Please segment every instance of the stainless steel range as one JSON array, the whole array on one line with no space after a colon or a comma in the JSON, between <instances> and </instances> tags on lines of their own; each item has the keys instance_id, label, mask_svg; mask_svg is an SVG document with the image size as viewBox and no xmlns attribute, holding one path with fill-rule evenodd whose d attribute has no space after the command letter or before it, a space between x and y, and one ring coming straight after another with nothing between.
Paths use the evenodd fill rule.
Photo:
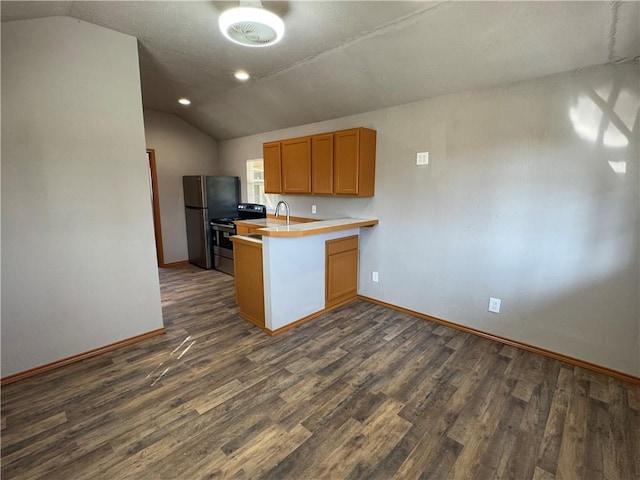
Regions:
<instances>
[{"instance_id":1,"label":"stainless steel range","mask_svg":"<svg viewBox=\"0 0 640 480\"><path fill-rule=\"evenodd\" d=\"M211 220L210 224L212 233L212 245L213 267L218 270L230 275L234 275L233 255L233 243L229 238L237 233L234 221L266 218L266 205L247 203L239 203L237 209L237 215L233 218L220 218Z\"/></svg>"}]
</instances>

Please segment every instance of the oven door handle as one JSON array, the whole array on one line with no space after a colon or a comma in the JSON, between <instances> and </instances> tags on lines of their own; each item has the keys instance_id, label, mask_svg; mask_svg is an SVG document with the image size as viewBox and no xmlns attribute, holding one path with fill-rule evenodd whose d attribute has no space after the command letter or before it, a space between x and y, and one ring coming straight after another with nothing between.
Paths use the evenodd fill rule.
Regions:
<instances>
[{"instance_id":1,"label":"oven door handle","mask_svg":"<svg viewBox=\"0 0 640 480\"><path fill-rule=\"evenodd\" d=\"M215 230L230 233L235 234L235 227L227 225L213 223L212 221L211 225L213 230Z\"/></svg>"}]
</instances>

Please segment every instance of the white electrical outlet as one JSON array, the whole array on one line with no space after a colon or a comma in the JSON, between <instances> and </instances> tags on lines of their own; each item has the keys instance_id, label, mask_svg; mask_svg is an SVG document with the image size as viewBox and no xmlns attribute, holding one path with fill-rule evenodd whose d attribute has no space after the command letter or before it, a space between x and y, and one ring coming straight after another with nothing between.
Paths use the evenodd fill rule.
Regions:
<instances>
[{"instance_id":1,"label":"white electrical outlet","mask_svg":"<svg viewBox=\"0 0 640 480\"><path fill-rule=\"evenodd\" d=\"M501 299L490 297L489 302L488 310L491 312L495 313L499 313L500 311L501 303Z\"/></svg>"},{"instance_id":2,"label":"white electrical outlet","mask_svg":"<svg viewBox=\"0 0 640 480\"><path fill-rule=\"evenodd\" d=\"M429 162L429 152L420 152L418 153L417 154L416 161L416 165L427 165Z\"/></svg>"},{"instance_id":3,"label":"white electrical outlet","mask_svg":"<svg viewBox=\"0 0 640 480\"><path fill-rule=\"evenodd\" d=\"M312 205L311 208L311 212L312 214L316 214L317 212L317 207L316 205Z\"/></svg>"},{"instance_id":4,"label":"white electrical outlet","mask_svg":"<svg viewBox=\"0 0 640 480\"><path fill-rule=\"evenodd\" d=\"M372 282L378 282L379 280L378 276L378 272L374 271L372 273Z\"/></svg>"}]
</instances>

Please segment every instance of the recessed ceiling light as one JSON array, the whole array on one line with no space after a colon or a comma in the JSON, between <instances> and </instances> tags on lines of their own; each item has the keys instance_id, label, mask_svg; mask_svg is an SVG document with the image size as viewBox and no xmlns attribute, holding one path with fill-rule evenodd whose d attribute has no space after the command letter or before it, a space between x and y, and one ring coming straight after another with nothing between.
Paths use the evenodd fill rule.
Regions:
<instances>
[{"instance_id":1,"label":"recessed ceiling light","mask_svg":"<svg viewBox=\"0 0 640 480\"><path fill-rule=\"evenodd\" d=\"M234 77L239 80L244 81L248 80L250 77L250 75L245 71L240 70L240 71L235 72Z\"/></svg>"},{"instance_id":2,"label":"recessed ceiling light","mask_svg":"<svg viewBox=\"0 0 640 480\"><path fill-rule=\"evenodd\" d=\"M181 98L177 101L181 104L184 105L190 105L191 103L191 101L189 99L185 98Z\"/></svg>"},{"instance_id":3,"label":"recessed ceiling light","mask_svg":"<svg viewBox=\"0 0 640 480\"><path fill-rule=\"evenodd\" d=\"M282 19L275 14L262 8L246 7L237 7L224 11L219 18L219 26L221 31L226 38L233 42L244 46L255 47L263 47L273 45L283 38L285 28Z\"/></svg>"}]
</instances>

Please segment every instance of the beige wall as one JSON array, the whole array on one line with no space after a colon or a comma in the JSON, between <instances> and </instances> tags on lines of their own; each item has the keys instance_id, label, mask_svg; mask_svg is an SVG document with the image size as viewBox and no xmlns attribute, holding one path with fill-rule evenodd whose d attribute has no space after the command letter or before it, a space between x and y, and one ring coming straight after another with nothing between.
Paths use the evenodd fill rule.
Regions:
<instances>
[{"instance_id":1,"label":"beige wall","mask_svg":"<svg viewBox=\"0 0 640 480\"><path fill-rule=\"evenodd\" d=\"M163 327L148 180L136 38L66 17L2 23L2 377L14 374Z\"/></svg>"},{"instance_id":2,"label":"beige wall","mask_svg":"<svg viewBox=\"0 0 640 480\"><path fill-rule=\"evenodd\" d=\"M219 173L218 160L218 146L217 142L175 115L146 109L144 115L146 142L147 148L155 149L158 180L158 184L164 256L165 264L188 260L182 179L183 175L214 175Z\"/></svg>"},{"instance_id":3,"label":"beige wall","mask_svg":"<svg viewBox=\"0 0 640 480\"><path fill-rule=\"evenodd\" d=\"M379 218L380 225L362 231L359 294L640 376L640 312L638 123L639 69L637 61L627 65L596 67L481 91L445 96L350 117L221 142L219 152L223 174L244 176L245 160L261 156L261 142L358 126L372 127L378 131L376 196L369 199L347 199L289 195L284 197L290 204L294 215L311 216L311 204L318 205L318 218L346 216ZM489 296L502 298L501 314L487 312ZM430 151L430 165L417 167L414 160L418 151ZM612 167L625 164L626 174L615 173ZM371 271L379 271L379 283L371 282Z\"/></svg>"}]
</instances>

